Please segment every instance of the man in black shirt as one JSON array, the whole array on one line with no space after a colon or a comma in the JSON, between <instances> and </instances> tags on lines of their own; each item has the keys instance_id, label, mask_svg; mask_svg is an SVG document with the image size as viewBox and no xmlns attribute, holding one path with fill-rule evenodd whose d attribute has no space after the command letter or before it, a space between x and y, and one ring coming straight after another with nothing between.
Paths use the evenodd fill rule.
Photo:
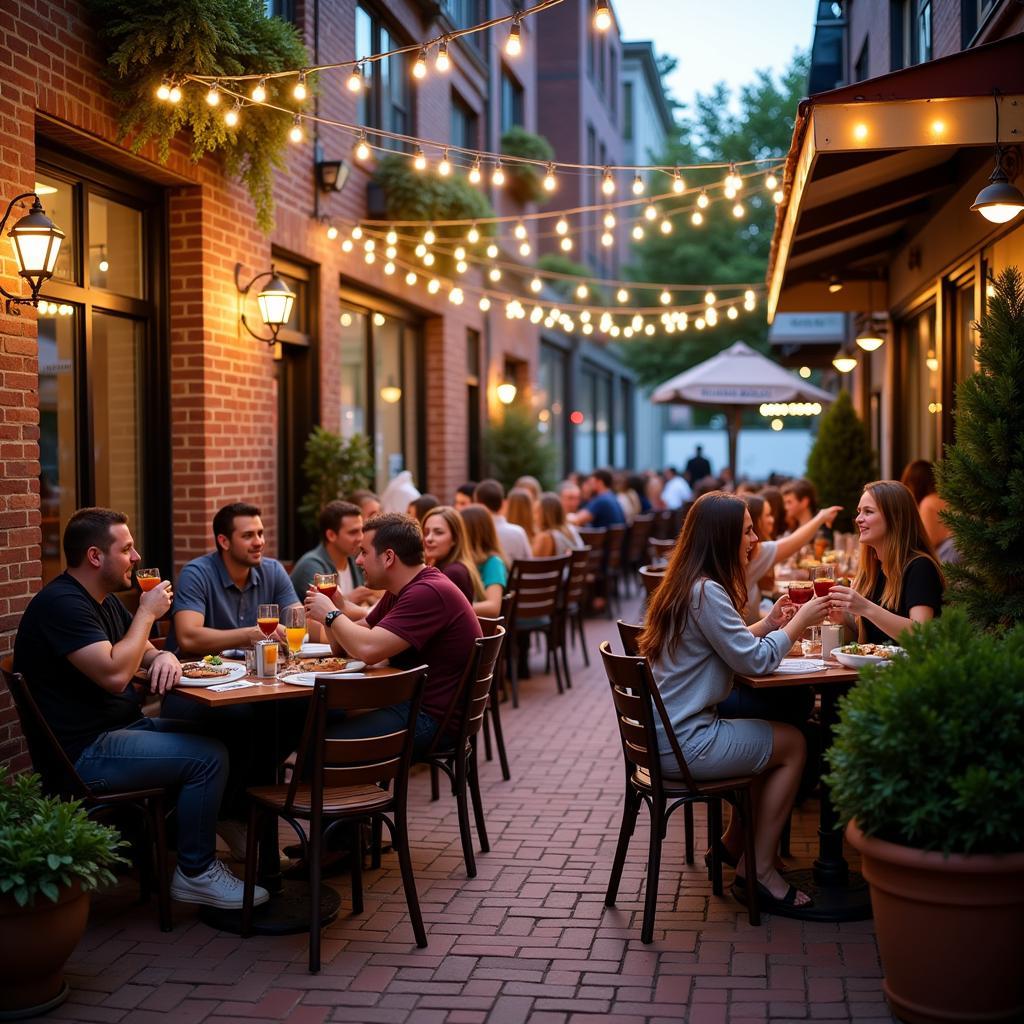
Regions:
<instances>
[{"instance_id":1,"label":"man in black shirt","mask_svg":"<svg viewBox=\"0 0 1024 1024\"><path fill-rule=\"evenodd\" d=\"M701 445L697 445L695 455L688 460L685 467L684 474L691 487L704 478L711 475L711 466L708 460L703 456L703 450Z\"/></svg>"},{"instance_id":2,"label":"man in black shirt","mask_svg":"<svg viewBox=\"0 0 1024 1024\"><path fill-rule=\"evenodd\" d=\"M134 619L114 595L132 586L132 571L140 559L123 513L90 507L72 515L62 538L68 570L45 586L29 604L20 623L15 643L14 668L26 677L41 712L84 781L96 790L163 787L178 789L178 862L170 894L180 901L232 908L242 906L242 883L215 858L217 814L227 776L227 753L218 740L187 733L188 723L143 717L132 681L139 669L148 670L150 689L162 695L175 688L182 670L174 654L156 650L147 639L154 622L169 610L172 594L169 580L142 594ZM267 901L267 892L257 886L257 904Z\"/></svg>"}]
</instances>

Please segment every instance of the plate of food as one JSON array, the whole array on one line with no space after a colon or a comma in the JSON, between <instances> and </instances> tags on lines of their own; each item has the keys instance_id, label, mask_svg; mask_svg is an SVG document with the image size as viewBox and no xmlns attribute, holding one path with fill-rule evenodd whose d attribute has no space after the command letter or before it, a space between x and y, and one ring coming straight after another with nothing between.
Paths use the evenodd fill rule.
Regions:
<instances>
[{"instance_id":1,"label":"plate of food","mask_svg":"<svg viewBox=\"0 0 1024 1024\"><path fill-rule=\"evenodd\" d=\"M302 659L307 661L312 660L324 662L330 661L340 663L340 667L322 666L311 670L297 671L289 670L281 677L281 681L294 685L309 686L314 686L319 678L344 674L358 673L366 668L365 662L352 659L334 658L332 659Z\"/></svg>"},{"instance_id":2,"label":"plate of food","mask_svg":"<svg viewBox=\"0 0 1024 1024\"><path fill-rule=\"evenodd\" d=\"M238 679L246 676L246 670L244 664L233 663L225 661L218 656L212 655L197 661L186 662L182 664L182 676L179 685L189 687L205 687Z\"/></svg>"},{"instance_id":3,"label":"plate of food","mask_svg":"<svg viewBox=\"0 0 1024 1024\"><path fill-rule=\"evenodd\" d=\"M851 643L841 647L833 649L830 656L844 666L850 668L859 668L866 665L885 664L890 662L896 657L905 653L900 646L866 643Z\"/></svg>"},{"instance_id":4,"label":"plate of food","mask_svg":"<svg viewBox=\"0 0 1024 1024\"><path fill-rule=\"evenodd\" d=\"M300 655L290 660L284 670L289 673L297 672L304 673L333 673L343 671L353 671L350 666L355 663L361 667L365 667L363 662L355 662L350 658L344 656L336 655L313 657L304 657Z\"/></svg>"}]
</instances>

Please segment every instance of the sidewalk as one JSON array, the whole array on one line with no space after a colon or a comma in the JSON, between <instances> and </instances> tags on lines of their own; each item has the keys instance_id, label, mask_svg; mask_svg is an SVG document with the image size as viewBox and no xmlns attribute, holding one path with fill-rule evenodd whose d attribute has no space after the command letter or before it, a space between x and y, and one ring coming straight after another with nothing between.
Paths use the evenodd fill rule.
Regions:
<instances>
[{"instance_id":1,"label":"sidewalk","mask_svg":"<svg viewBox=\"0 0 1024 1024\"><path fill-rule=\"evenodd\" d=\"M602 620L586 624L592 667L584 671L578 651L570 657L574 687L558 697L553 677L538 675L522 684L520 708L502 707L513 781L502 782L496 761L482 764L483 797L492 853L477 855L478 878L466 880L454 801L443 788L440 802L430 803L428 774L419 769L411 783L410 817L413 860L430 947L417 951L409 928L396 858L386 854L382 871L366 871L365 913L352 918L345 879L338 879L343 911L324 934L323 969L316 977L306 973L306 936L239 938L203 926L192 907L174 905L175 931L159 933L153 906L136 907L134 884L95 899L89 929L67 969L73 991L67 1003L44 1019L173 1024L285 1021L301 1024L342 1021L436 1024L562 1024L585 1021L715 1024L823 1020L892 1024L881 990L881 974L871 922L836 925L808 924L767 916L753 929L731 897L713 898L700 856L696 866L684 867L680 818L674 820L664 849L654 944L639 942L647 832L642 811L615 909L604 908L603 898L618 830L622 791L621 754L597 645L615 637L614 623ZM796 861L810 862L816 845L817 806L809 801L794 819L792 847ZM705 834L698 810L698 837Z\"/></svg>"}]
</instances>

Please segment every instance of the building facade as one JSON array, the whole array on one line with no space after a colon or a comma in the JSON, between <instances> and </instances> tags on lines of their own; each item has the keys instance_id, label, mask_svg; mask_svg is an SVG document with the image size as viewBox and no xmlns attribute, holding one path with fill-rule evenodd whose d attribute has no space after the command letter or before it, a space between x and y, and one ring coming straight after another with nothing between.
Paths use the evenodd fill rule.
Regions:
<instances>
[{"instance_id":1,"label":"building facade","mask_svg":"<svg viewBox=\"0 0 1024 1024\"><path fill-rule=\"evenodd\" d=\"M996 225L969 208L994 169L997 135L1004 169L1018 187L1022 186L1024 117L1024 7L1006 0L851 0L842 4L820 3L812 55L811 86L815 92L801 104L786 167L785 197L776 222L769 273L769 314L846 312L849 329L842 351L856 362L845 381L870 429L886 477L898 477L905 463L918 458L937 460L953 437L955 385L975 370L976 322L983 314L991 277L1009 265L1024 265L1024 215ZM854 340L874 335L883 341L862 346Z\"/></svg>"}]
</instances>

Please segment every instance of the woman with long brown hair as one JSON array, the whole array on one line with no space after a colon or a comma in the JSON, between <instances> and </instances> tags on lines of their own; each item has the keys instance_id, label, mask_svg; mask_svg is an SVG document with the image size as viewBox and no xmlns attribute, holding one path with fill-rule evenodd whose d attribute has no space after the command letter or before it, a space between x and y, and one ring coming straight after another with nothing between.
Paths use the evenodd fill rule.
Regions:
<instances>
[{"instance_id":1,"label":"woman with long brown hair","mask_svg":"<svg viewBox=\"0 0 1024 1024\"><path fill-rule=\"evenodd\" d=\"M522 487L514 487L508 494L506 500L505 517L508 522L519 526L523 529L532 548L535 531L534 502L529 490Z\"/></svg>"},{"instance_id":2,"label":"woman with long brown hair","mask_svg":"<svg viewBox=\"0 0 1024 1024\"><path fill-rule=\"evenodd\" d=\"M536 507L537 530L533 538L533 553L535 557L550 557L564 554L573 549L584 547L582 540L575 526L567 521L562 503L558 495L552 492L546 492L541 495Z\"/></svg>"},{"instance_id":3,"label":"woman with long brown hair","mask_svg":"<svg viewBox=\"0 0 1024 1024\"><path fill-rule=\"evenodd\" d=\"M430 509L423 518L422 525L426 562L440 570L461 590L470 602L484 600L485 593L479 572L468 551L465 526L462 517L453 507L439 505Z\"/></svg>"},{"instance_id":4,"label":"woman with long brown hair","mask_svg":"<svg viewBox=\"0 0 1024 1024\"><path fill-rule=\"evenodd\" d=\"M935 551L936 557L940 563L960 561L951 530L942 520L940 514L947 507L947 503L937 492L935 473L933 464L927 460L919 459L911 462L904 468L900 480L911 492L916 502L926 534Z\"/></svg>"},{"instance_id":5,"label":"woman with long brown hair","mask_svg":"<svg viewBox=\"0 0 1024 1024\"><path fill-rule=\"evenodd\" d=\"M925 531L918 508L910 491L904 484L894 481L876 481L866 485L858 505L855 523L860 535L860 567L852 587L834 586L829 595L832 607L843 613L851 625L859 623L860 640L872 643L890 643L915 624L928 621L941 614L944 580L934 551Z\"/></svg>"},{"instance_id":6,"label":"woman with long brown hair","mask_svg":"<svg viewBox=\"0 0 1024 1024\"><path fill-rule=\"evenodd\" d=\"M500 615L502 598L507 582L507 570L502 549L497 537L492 514L485 506L475 503L464 508L460 512L466 532L467 554L478 570L484 590L484 599L471 602L477 615L492 618Z\"/></svg>"},{"instance_id":7,"label":"woman with long brown hair","mask_svg":"<svg viewBox=\"0 0 1024 1024\"><path fill-rule=\"evenodd\" d=\"M763 908L808 905L809 897L787 884L774 865L780 834L792 808L806 754L803 737L793 726L753 719L723 719L715 709L732 689L734 671L758 675L773 672L804 629L823 620L828 606L827 598L814 598L795 611L787 596L779 600L767 617L749 627L740 614L746 600L745 568L757 538L744 501L720 491L701 496L689 511L662 582L650 599L645 627L637 643L649 661L672 726L690 770L696 779L717 779L746 774L762 775L754 790L758 878ZM742 835L735 815L721 841L729 857L737 859L737 877L743 878ZM668 773L676 770L668 740L657 720L662 765Z\"/></svg>"}]
</instances>

